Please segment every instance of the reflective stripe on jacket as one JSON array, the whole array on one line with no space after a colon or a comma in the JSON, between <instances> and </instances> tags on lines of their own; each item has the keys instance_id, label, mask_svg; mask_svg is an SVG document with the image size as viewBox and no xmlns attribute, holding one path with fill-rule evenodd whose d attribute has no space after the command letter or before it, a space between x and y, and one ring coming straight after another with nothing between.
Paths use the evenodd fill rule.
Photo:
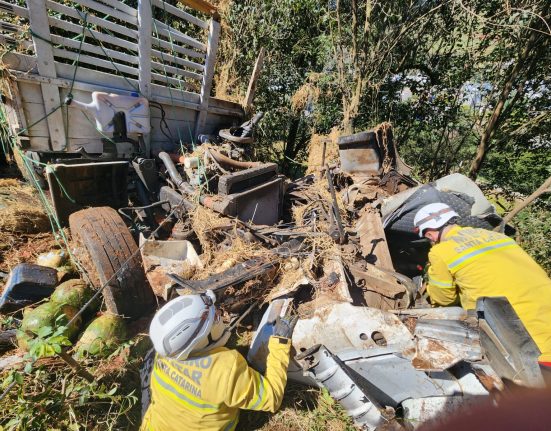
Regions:
<instances>
[{"instance_id":1,"label":"reflective stripe on jacket","mask_svg":"<svg viewBox=\"0 0 551 431\"><path fill-rule=\"evenodd\" d=\"M512 239L502 234L482 229L454 227L450 229L441 242L432 247L429 256L428 284L427 289L434 304L441 305L450 305L460 303L464 309L475 309L477 298L484 296L506 296L542 353L540 360L551 360L551 280L540 266Z\"/></svg>"},{"instance_id":2,"label":"reflective stripe on jacket","mask_svg":"<svg viewBox=\"0 0 551 431\"><path fill-rule=\"evenodd\" d=\"M287 378L287 369L289 361L290 341L272 336L269 341L269 352L265 377L250 367L239 352L222 347L212 350L203 356L191 357L184 361L156 356L151 378L151 388L152 400L143 420L141 431L219 430L231 431L237 426L239 409L257 410L274 412L280 407Z\"/></svg>"}]
</instances>

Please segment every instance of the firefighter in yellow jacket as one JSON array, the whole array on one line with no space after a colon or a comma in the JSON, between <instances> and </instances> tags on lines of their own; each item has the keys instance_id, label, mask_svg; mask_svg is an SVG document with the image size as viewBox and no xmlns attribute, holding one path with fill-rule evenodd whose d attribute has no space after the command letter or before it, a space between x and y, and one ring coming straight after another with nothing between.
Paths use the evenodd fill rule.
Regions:
<instances>
[{"instance_id":1,"label":"firefighter in yellow jacket","mask_svg":"<svg viewBox=\"0 0 551 431\"><path fill-rule=\"evenodd\" d=\"M512 239L503 234L478 228L461 227L454 223L459 215L450 207L442 203L434 203L423 207L417 213L414 219L414 225L420 236L430 239L432 246L429 255L429 262L427 290L433 304L443 306L460 304L464 309L474 309L478 298L484 296L488 297L505 296L509 301L530 334L541 351L540 364L546 367L551 367L551 280L540 266Z\"/></svg>"},{"instance_id":2,"label":"firefighter in yellow jacket","mask_svg":"<svg viewBox=\"0 0 551 431\"><path fill-rule=\"evenodd\" d=\"M277 320L274 329L274 334L269 341L269 350L265 375L261 374L249 367L245 359L236 351L223 347L230 335L222 321L214 304L215 296L209 290L206 294L181 296L164 305L151 321L150 334L156 353L150 379L151 402L142 421L141 431L202 430L234 430L238 420L239 409L275 412L281 404L286 383L291 343L290 339L295 322Z\"/></svg>"}]
</instances>

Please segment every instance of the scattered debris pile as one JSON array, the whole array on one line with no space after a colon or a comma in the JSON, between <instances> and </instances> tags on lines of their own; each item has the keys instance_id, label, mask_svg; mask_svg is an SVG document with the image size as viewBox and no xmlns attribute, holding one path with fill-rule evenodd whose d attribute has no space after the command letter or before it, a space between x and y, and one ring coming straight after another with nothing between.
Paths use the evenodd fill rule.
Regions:
<instances>
[{"instance_id":1,"label":"scattered debris pile","mask_svg":"<svg viewBox=\"0 0 551 431\"><path fill-rule=\"evenodd\" d=\"M278 173L276 165L247 161L251 154L248 124L221 131L219 136L202 136L201 145L184 154L159 153L157 160L133 162L134 170L153 203L120 208L94 207L74 212L68 218L73 240L73 251L95 287L103 293L105 313L90 324L76 345L77 356L111 350L127 336L120 316L135 320L154 312L156 304L183 294L214 290L229 322L254 309L252 322L259 322L247 359L259 370L264 370L267 339L275 317L298 313L299 319L293 338L294 357L289 368L290 380L326 388L343 406L358 426L368 430L386 426L414 428L445 410L455 408L502 389L506 381L535 388L544 384L535 359L539 351L504 298L481 298L474 314L456 307L431 309L421 283L429 245L413 233L413 215L420 206L433 201L447 201L461 216L460 223L496 227L502 222L475 184L456 174L423 186L411 177L411 169L399 158L390 124L384 123L373 130L343 137L334 132L335 140L315 138L309 160L308 175L292 182ZM44 312L49 322L63 314L69 319L91 297L78 280L58 286L48 302L25 314L19 338L21 345L38 333L40 325L29 317ZM130 202L141 202L130 195Z\"/></svg>"}]
</instances>

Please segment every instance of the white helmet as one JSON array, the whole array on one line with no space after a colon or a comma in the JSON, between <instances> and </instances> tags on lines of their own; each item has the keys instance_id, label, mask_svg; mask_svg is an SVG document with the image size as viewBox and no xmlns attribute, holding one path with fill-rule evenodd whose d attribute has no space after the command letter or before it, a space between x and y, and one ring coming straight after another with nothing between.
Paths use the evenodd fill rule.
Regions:
<instances>
[{"instance_id":1,"label":"white helmet","mask_svg":"<svg viewBox=\"0 0 551 431\"><path fill-rule=\"evenodd\" d=\"M220 318L214 305L216 298L213 292L209 290L205 294L187 295L178 297L164 305L155 315L150 326L150 335L156 351L163 356L173 356L184 361L191 353L224 345L227 341L230 335Z\"/></svg>"},{"instance_id":2,"label":"white helmet","mask_svg":"<svg viewBox=\"0 0 551 431\"><path fill-rule=\"evenodd\" d=\"M438 229L446 225L452 218L460 216L450 207L443 203L432 203L421 208L416 214L414 218L414 222L415 230L422 239L426 229Z\"/></svg>"}]
</instances>

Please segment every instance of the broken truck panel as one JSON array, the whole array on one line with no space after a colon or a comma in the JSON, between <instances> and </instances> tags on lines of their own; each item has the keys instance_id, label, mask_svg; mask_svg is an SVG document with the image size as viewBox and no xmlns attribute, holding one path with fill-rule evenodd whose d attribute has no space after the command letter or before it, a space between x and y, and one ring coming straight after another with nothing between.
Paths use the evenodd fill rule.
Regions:
<instances>
[{"instance_id":1,"label":"broken truck panel","mask_svg":"<svg viewBox=\"0 0 551 431\"><path fill-rule=\"evenodd\" d=\"M537 361L541 353L506 297L492 298L483 297L477 300L477 310L481 330L480 341L484 354L495 371L499 374L501 378L509 380L517 384L530 387L546 387Z\"/></svg>"},{"instance_id":2,"label":"broken truck panel","mask_svg":"<svg viewBox=\"0 0 551 431\"><path fill-rule=\"evenodd\" d=\"M128 194L127 190L128 176L128 161L111 161L109 162L66 164L53 164L46 167L46 175L55 212L58 219L64 227L68 225L69 216L73 213L91 206L107 206L117 209L128 205Z\"/></svg>"},{"instance_id":3,"label":"broken truck panel","mask_svg":"<svg viewBox=\"0 0 551 431\"><path fill-rule=\"evenodd\" d=\"M395 146L393 138L392 128L389 123L384 123L375 129L346 136L342 136L338 139L339 153L340 160L343 171L354 176L374 176L387 173L391 170L395 170L399 174L406 176L411 175L411 168L404 163L400 157Z\"/></svg>"},{"instance_id":4,"label":"broken truck panel","mask_svg":"<svg viewBox=\"0 0 551 431\"><path fill-rule=\"evenodd\" d=\"M347 349L359 350L384 346L399 348L401 352L407 350L414 351L414 345L411 334L403 323L393 314L370 307L357 307L347 303L334 303L314 310L311 316L301 318L297 323L293 336L293 345L298 353L318 344L322 344L333 352L340 352Z\"/></svg>"}]
</instances>

